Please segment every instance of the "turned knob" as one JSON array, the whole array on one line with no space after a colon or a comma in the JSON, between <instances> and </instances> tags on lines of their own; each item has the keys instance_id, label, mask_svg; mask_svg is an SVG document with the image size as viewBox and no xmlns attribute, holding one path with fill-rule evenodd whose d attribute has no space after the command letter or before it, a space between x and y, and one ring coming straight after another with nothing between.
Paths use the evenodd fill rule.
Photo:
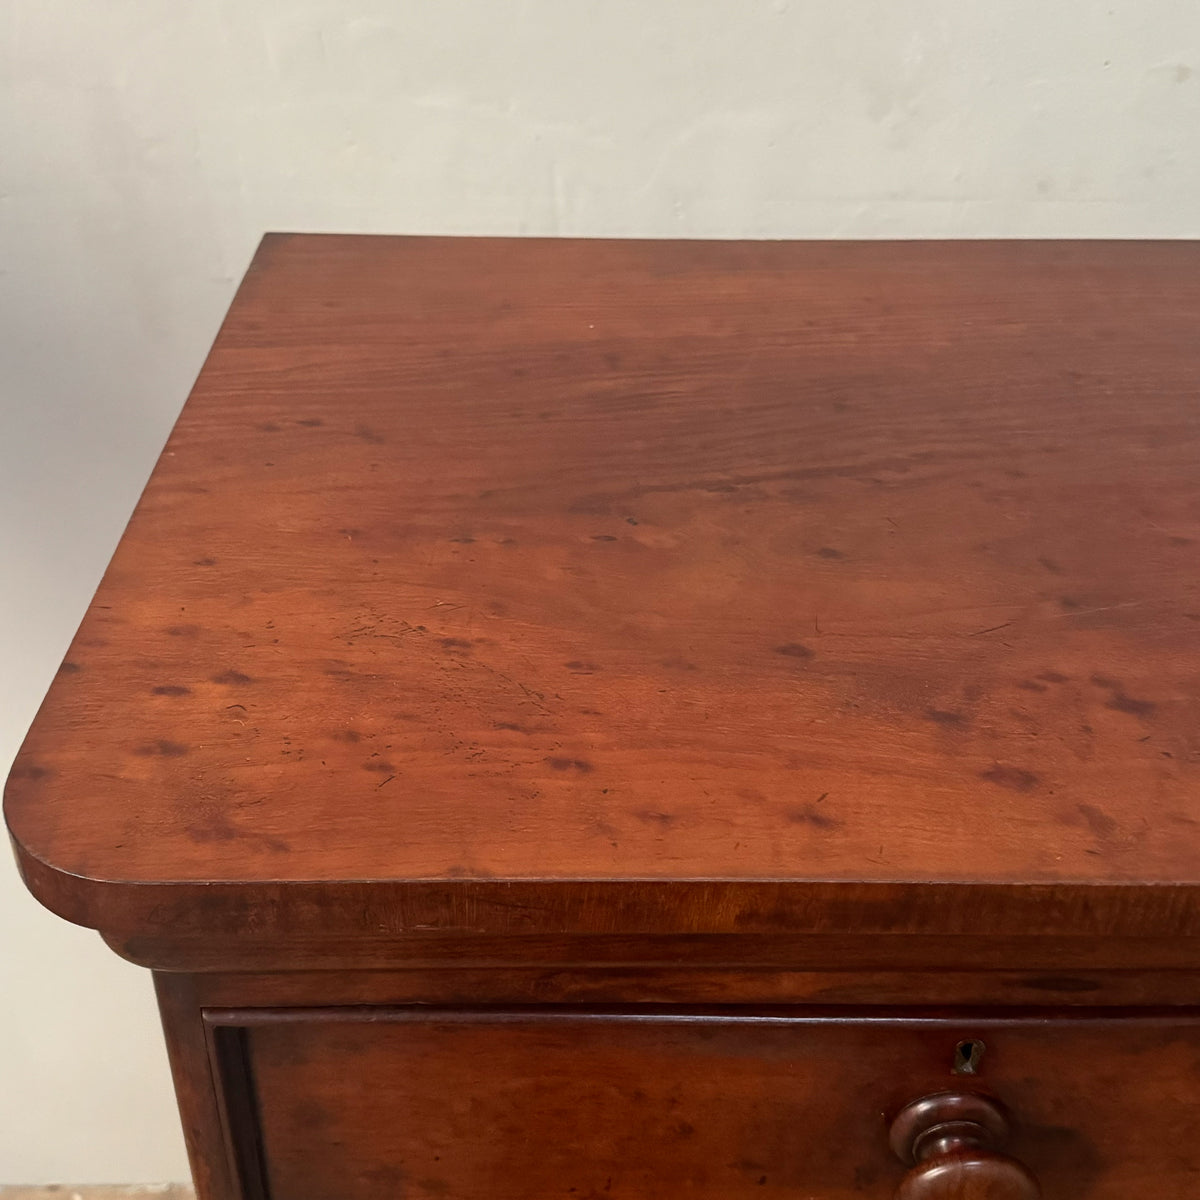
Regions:
<instances>
[{"instance_id":1,"label":"turned knob","mask_svg":"<svg viewBox=\"0 0 1200 1200\"><path fill-rule=\"evenodd\" d=\"M941 1093L924 1097L907 1104L893 1121L890 1132L890 1146L901 1160L912 1167L895 1192L895 1200L1039 1200L1040 1190L1034 1177L1019 1161L1001 1153L1009 1139L1010 1123L998 1102L986 1096L969 1093Z\"/></svg>"}]
</instances>

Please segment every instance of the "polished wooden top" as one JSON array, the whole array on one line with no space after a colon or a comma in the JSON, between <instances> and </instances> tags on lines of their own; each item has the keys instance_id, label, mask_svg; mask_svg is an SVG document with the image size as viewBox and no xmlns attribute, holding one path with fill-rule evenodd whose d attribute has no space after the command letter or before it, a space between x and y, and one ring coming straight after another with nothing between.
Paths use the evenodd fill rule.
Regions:
<instances>
[{"instance_id":1,"label":"polished wooden top","mask_svg":"<svg viewBox=\"0 0 1200 1200\"><path fill-rule=\"evenodd\" d=\"M231 923L254 906L315 927L336 887L421 902L381 921L408 928L621 930L654 923L613 881L638 881L665 924L696 931L855 924L858 899L882 897L868 925L912 930L1077 921L1200 932L1200 247L1185 243L753 243L274 236L265 239L25 745L6 789L6 811L30 886L65 916L95 924L178 919L187 896L222 895Z\"/></svg>"}]
</instances>

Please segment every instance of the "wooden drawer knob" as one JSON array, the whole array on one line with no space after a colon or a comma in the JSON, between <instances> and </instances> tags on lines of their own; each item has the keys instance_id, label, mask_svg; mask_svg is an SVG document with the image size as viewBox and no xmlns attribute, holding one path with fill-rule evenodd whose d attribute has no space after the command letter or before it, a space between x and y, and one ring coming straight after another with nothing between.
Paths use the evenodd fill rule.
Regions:
<instances>
[{"instance_id":1,"label":"wooden drawer knob","mask_svg":"<svg viewBox=\"0 0 1200 1200\"><path fill-rule=\"evenodd\" d=\"M999 1103L985 1096L968 1093L941 1093L917 1099L904 1107L891 1125L890 1142L893 1150L902 1161L913 1166L895 1192L895 1200L1039 1200L1040 1190L1034 1177L1021 1163L1001 1152L1009 1138L1009 1122Z\"/></svg>"}]
</instances>

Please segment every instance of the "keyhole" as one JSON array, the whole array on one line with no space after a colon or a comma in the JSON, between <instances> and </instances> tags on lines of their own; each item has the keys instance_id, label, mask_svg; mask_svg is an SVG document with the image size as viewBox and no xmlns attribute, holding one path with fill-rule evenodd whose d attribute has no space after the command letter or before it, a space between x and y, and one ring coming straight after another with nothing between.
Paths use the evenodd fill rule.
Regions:
<instances>
[{"instance_id":1,"label":"keyhole","mask_svg":"<svg viewBox=\"0 0 1200 1200\"><path fill-rule=\"evenodd\" d=\"M955 1049L953 1073L961 1075L971 1075L976 1074L985 1049L984 1043L976 1039L959 1042Z\"/></svg>"}]
</instances>

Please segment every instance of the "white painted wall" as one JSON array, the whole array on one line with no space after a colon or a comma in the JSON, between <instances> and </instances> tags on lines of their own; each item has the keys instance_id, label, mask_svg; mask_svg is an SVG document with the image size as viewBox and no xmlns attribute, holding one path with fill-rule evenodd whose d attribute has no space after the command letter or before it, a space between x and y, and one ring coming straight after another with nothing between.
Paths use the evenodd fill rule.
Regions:
<instances>
[{"instance_id":1,"label":"white painted wall","mask_svg":"<svg viewBox=\"0 0 1200 1200\"><path fill-rule=\"evenodd\" d=\"M1200 6L1193 0L900 0L203 0L0 0L0 775L8 766L117 538L259 235L264 229L674 236L1200 236ZM37 909L7 866L0 868L0 1182L171 1180L187 1174L147 976L111 955L96 938Z\"/></svg>"}]
</instances>

